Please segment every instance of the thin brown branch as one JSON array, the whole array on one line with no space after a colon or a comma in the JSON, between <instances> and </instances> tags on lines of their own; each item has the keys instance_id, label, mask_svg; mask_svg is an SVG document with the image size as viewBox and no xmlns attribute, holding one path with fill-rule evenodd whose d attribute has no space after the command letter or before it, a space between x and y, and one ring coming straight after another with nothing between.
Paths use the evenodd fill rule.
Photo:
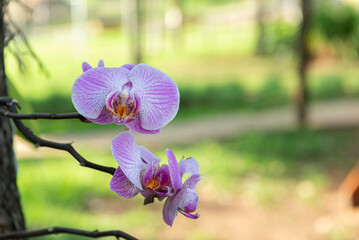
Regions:
<instances>
[{"instance_id":1,"label":"thin brown branch","mask_svg":"<svg viewBox=\"0 0 359 240\"><path fill-rule=\"evenodd\" d=\"M77 152L72 145L72 143L60 143L46 140L39 137L34 134L31 129L25 126L19 118L12 118L17 128L23 135L27 139L31 142L37 147L48 147L60 150L66 151L74 157L80 164L82 166L94 169L100 171L108 173L112 175L114 174L116 169L112 167L109 167L93 163L88 161ZM6 117L9 117L9 113L7 115L4 113L9 112L13 114L18 114L17 111L16 106L19 106L18 102L12 98L4 97L0 97L0 105L7 106L8 110L3 111L4 109L0 112L0 114Z\"/></svg>"},{"instance_id":2,"label":"thin brown branch","mask_svg":"<svg viewBox=\"0 0 359 240\"><path fill-rule=\"evenodd\" d=\"M7 117L15 119L30 119L34 120L39 119L51 119L55 120L66 119L78 119L84 122L90 122L80 114L76 112L70 113L56 114L58 113L38 113L24 114L14 113L8 110L2 109L0 109L0 114Z\"/></svg>"},{"instance_id":3,"label":"thin brown branch","mask_svg":"<svg viewBox=\"0 0 359 240\"><path fill-rule=\"evenodd\" d=\"M110 236L113 236L119 239L121 238L129 240L134 240L138 239L124 232L116 230L108 231L88 231L77 229L61 227L51 227L49 228L30 231L22 231L14 232L10 233L0 234L0 239L21 239L35 237L62 233L76 235L89 237L94 238L98 238Z\"/></svg>"}]
</instances>

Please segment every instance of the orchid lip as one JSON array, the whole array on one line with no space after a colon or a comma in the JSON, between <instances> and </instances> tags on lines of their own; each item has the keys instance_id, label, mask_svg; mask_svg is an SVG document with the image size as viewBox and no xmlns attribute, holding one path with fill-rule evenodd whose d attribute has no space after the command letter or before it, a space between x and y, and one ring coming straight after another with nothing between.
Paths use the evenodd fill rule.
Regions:
<instances>
[{"instance_id":1,"label":"orchid lip","mask_svg":"<svg viewBox=\"0 0 359 240\"><path fill-rule=\"evenodd\" d=\"M115 90L108 95L106 101L106 109L112 113L112 118L118 121L126 123L134 119L134 117L138 114L139 110L139 102L137 98L136 100L136 95L126 90L122 90L122 91Z\"/></svg>"},{"instance_id":2,"label":"orchid lip","mask_svg":"<svg viewBox=\"0 0 359 240\"><path fill-rule=\"evenodd\" d=\"M156 196L167 197L171 197L175 195L174 193L170 192L161 192L154 190L150 188L147 189L156 195Z\"/></svg>"}]
</instances>

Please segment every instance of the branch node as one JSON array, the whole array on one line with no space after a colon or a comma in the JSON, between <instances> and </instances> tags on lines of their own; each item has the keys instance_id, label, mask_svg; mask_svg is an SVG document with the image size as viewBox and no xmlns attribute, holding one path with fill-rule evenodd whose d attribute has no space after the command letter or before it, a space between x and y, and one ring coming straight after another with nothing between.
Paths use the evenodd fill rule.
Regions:
<instances>
[{"instance_id":1,"label":"branch node","mask_svg":"<svg viewBox=\"0 0 359 240\"><path fill-rule=\"evenodd\" d=\"M91 121L82 116L83 117L79 120L85 123L93 123Z\"/></svg>"},{"instance_id":2,"label":"branch node","mask_svg":"<svg viewBox=\"0 0 359 240\"><path fill-rule=\"evenodd\" d=\"M15 104L21 111L21 107L19 103L16 99L12 99L11 104Z\"/></svg>"},{"instance_id":3,"label":"branch node","mask_svg":"<svg viewBox=\"0 0 359 240\"><path fill-rule=\"evenodd\" d=\"M22 119L36 119L40 118L53 119L69 119L74 118L81 119L84 117L78 113L52 114L47 113L29 114L19 114L16 108L17 105L19 107L17 100L7 97L0 97L0 105L5 106L9 109L7 110L0 108L0 115L5 116L12 118L16 126L19 131L26 139L34 144L36 148L43 147L47 147L64 151L66 151L74 157L80 164L80 166L86 167L113 175L117 169L101 165L88 161L82 156L72 147L71 143L62 143L50 141L41 138L35 135L32 130L25 126L21 120ZM5 112L9 112L6 116Z\"/></svg>"}]
</instances>

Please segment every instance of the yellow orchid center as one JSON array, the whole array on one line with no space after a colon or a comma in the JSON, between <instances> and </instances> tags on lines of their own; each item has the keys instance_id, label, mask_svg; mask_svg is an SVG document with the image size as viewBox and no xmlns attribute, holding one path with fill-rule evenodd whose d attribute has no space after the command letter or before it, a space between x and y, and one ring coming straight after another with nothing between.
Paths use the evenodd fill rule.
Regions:
<instances>
[{"instance_id":1,"label":"yellow orchid center","mask_svg":"<svg viewBox=\"0 0 359 240\"><path fill-rule=\"evenodd\" d=\"M133 95L131 96L127 91L123 91L121 92L117 92L110 95L107 100L106 104L106 108L116 117L120 119L125 119L134 116L139 112L139 108L136 103L137 103Z\"/></svg>"},{"instance_id":2,"label":"yellow orchid center","mask_svg":"<svg viewBox=\"0 0 359 240\"><path fill-rule=\"evenodd\" d=\"M147 188L151 188L151 189L155 190L159 185L158 181L156 179L152 179L146 186Z\"/></svg>"}]
</instances>

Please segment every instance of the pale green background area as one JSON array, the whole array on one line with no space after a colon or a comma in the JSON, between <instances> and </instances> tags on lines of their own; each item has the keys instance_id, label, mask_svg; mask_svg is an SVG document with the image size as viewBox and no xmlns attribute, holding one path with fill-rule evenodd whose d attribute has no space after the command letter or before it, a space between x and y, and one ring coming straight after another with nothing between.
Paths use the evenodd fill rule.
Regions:
<instances>
[{"instance_id":1,"label":"pale green background area","mask_svg":"<svg viewBox=\"0 0 359 240\"><path fill-rule=\"evenodd\" d=\"M171 230L162 220L162 202L147 206L142 205L143 198L139 196L131 200L124 199L111 192L107 187L112 176L81 167L71 156L65 154L54 157L43 157L40 150L37 159L20 159L18 175L21 197L27 223L29 229L57 226L75 227L90 230L120 229L143 239L219 239L205 222L217 218L208 210L228 208L231 214L242 215L235 207L238 199L254 204L246 209L278 210L278 214L286 215L280 211L289 200L296 206L305 206L306 211L321 214L326 200L323 196L337 188L347 172L353 166L358 155L358 129L321 131L291 131L260 133L251 133L225 140L208 140L187 146L171 146L178 158L183 155L196 158L200 164L203 177L198 186L200 219L195 221L179 216ZM181 98L189 104L182 108L174 121L190 121L195 118L219 115L225 118L229 112L238 111L242 112L293 104L298 79L296 74L297 60L293 53L263 57L253 57L257 37L256 28L252 23L234 29L226 26L204 29L194 24L186 27L183 42L179 42L174 34L166 32L163 52L156 54L145 54L144 61L168 74L178 85L181 92ZM72 85L81 72L81 63L86 60L94 67L100 58L104 60L106 66L115 67L131 62L130 40L118 27L89 34L88 56L74 55L69 26L57 24L47 31L38 33L29 32L29 40L51 75L47 79L29 56L24 56L27 69L24 75L19 72L15 59L7 51L6 56L6 67L10 79L23 98L42 106L42 111L50 112L73 111L70 98ZM308 74L310 90L314 101L344 97L354 97L359 95L359 71L356 60L344 58L311 63ZM95 131L110 128L121 131L116 125L104 126L82 123L76 120L52 121L40 120L37 133L65 131ZM116 167L116 163L110 152L110 148L97 151L82 146L78 150L86 158L96 163ZM325 239L354 239L354 231L338 224L322 237ZM42 238L45 239L85 239L64 235ZM242 93L247 95L241 104L230 99ZM199 96L211 100L209 104L196 106ZM155 151L166 164L165 150ZM60 95L64 101L49 101L55 95ZM281 94L285 97L270 104L270 100ZM230 91L233 86L242 89L241 93ZM300 193L301 186L307 187L307 195ZM22 112L32 111L26 106ZM264 105L259 107L253 101Z\"/></svg>"}]
</instances>

